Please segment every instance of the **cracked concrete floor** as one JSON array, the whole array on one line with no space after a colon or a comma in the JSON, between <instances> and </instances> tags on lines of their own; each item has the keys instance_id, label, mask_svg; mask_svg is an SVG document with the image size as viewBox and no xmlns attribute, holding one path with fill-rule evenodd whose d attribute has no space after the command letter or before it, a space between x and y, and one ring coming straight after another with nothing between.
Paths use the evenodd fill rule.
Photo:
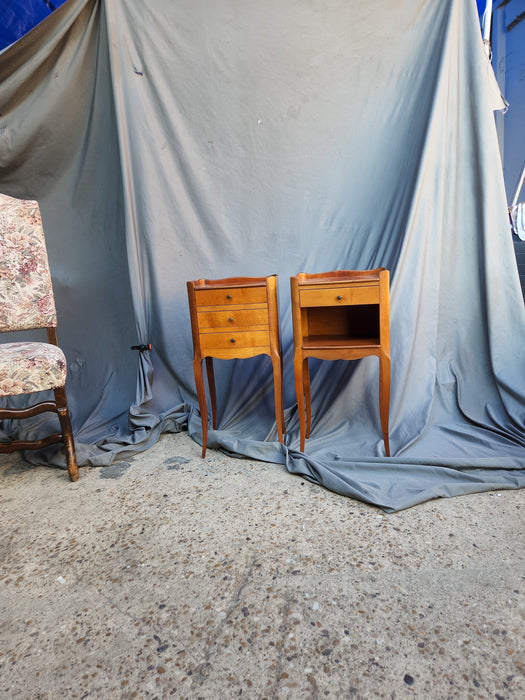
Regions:
<instances>
[{"instance_id":1,"label":"cracked concrete floor","mask_svg":"<svg viewBox=\"0 0 525 700\"><path fill-rule=\"evenodd\" d=\"M332 493L286 472L283 466L230 458L211 449L203 461L199 447L186 434L166 435L151 450L105 468L82 468L79 482L70 484L64 471L29 465L17 455L1 457L0 696L8 698L236 698L525 698L525 552L524 535L525 490L497 492L438 500L392 515Z\"/></svg>"}]
</instances>

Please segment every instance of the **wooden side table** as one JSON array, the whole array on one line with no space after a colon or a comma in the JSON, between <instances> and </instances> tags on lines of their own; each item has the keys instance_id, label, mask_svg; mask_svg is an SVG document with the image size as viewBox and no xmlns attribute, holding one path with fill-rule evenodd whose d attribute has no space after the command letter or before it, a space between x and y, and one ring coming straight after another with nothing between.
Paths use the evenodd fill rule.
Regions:
<instances>
[{"instance_id":1,"label":"wooden side table","mask_svg":"<svg viewBox=\"0 0 525 700\"><path fill-rule=\"evenodd\" d=\"M213 280L201 279L187 282L187 286L194 348L193 365L202 424L202 458L206 453L208 428L208 415L201 360L205 359L211 403L213 429L217 429L217 409L213 359L240 359L265 354L270 357L273 369L275 413L279 441L283 443L284 423L282 378L282 357L280 345L277 292L277 274L268 277L256 278L242 277Z\"/></svg>"},{"instance_id":2,"label":"wooden side table","mask_svg":"<svg viewBox=\"0 0 525 700\"><path fill-rule=\"evenodd\" d=\"M383 268L366 271L338 271L315 274L301 273L291 278L291 290L294 342L294 371L300 429L300 450L304 452L305 438L310 436L311 424L311 398L308 357L330 360L342 359L349 360L359 359L369 355L378 356L380 365L379 382L379 401L381 425L386 455L390 456L388 428L389 418L390 383L389 300L389 271ZM306 425L305 420L305 400L306 404Z\"/></svg>"}]
</instances>

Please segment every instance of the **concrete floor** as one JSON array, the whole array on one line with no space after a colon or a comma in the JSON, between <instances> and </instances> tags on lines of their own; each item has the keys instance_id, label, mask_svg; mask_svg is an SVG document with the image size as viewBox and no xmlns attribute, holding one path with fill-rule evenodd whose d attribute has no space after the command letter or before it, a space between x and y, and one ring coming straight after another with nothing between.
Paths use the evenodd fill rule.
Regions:
<instances>
[{"instance_id":1,"label":"concrete floor","mask_svg":"<svg viewBox=\"0 0 525 700\"><path fill-rule=\"evenodd\" d=\"M70 484L64 471L26 464L16 455L1 458L0 697L32 699L79 698L456 698L525 698L525 490L498 492L435 501L392 515L337 495L287 473L282 466L229 458L211 449L202 461L199 447L186 434L166 435L150 451L105 468L85 468L78 483Z\"/></svg>"}]
</instances>

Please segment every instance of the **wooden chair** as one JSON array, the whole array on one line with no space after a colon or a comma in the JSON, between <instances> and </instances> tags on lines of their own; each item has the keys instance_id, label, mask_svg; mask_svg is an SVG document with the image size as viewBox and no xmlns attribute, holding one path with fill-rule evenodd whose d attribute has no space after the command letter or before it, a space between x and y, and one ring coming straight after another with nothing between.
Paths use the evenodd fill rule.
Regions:
<instances>
[{"instance_id":1,"label":"wooden chair","mask_svg":"<svg viewBox=\"0 0 525 700\"><path fill-rule=\"evenodd\" d=\"M383 268L365 271L338 271L315 274L301 273L291 278L291 293L294 340L294 371L300 430L300 450L304 452L305 438L310 437L311 423L311 396L308 357L329 360L353 360L372 355L379 357L379 397L380 417L386 455L390 456L388 428L389 418L390 384L389 297L389 271ZM305 401L306 405L306 424L305 419Z\"/></svg>"},{"instance_id":2,"label":"wooden chair","mask_svg":"<svg viewBox=\"0 0 525 700\"><path fill-rule=\"evenodd\" d=\"M47 411L57 412L61 431L37 440L16 440L0 443L0 453L43 448L58 442L64 442L69 478L72 482L78 480L78 469L65 389L67 365L65 357L58 345L56 328L57 320L54 299L40 212L37 202L14 199L5 195L0 195L0 332L8 332L47 329L47 342L10 342L0 344L0 398L53 390L54 400L45 400L25 408L0 408L0 420L15 420L28 418Z\"/></svg>"},{"instance_id":3,"label":"wooden chair","mask_svg":"<svg viewBox=\"0 0 525 700\"><path fill-rule=\"evenodd\" d=\"M280 347L277 290L277 275L259 278L241 277L212 280L201 279L187 282L194 351L193 364L197 394L202 424L202 458L206 453L208 428L208 416L201 360L205 359L211 401L213 430L217 428L217 411L213 359L242 359L264 354L269 355L273 368L275 415L279 441L283 443L284 421L282 375L282 355Z\"/></svg>"}]
</instances>

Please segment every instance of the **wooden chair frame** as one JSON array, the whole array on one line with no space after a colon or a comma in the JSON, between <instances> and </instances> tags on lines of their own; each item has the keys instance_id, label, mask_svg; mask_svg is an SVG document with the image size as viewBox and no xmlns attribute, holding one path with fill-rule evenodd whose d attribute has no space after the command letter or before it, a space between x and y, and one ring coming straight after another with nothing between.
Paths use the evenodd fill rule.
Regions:
<instances>
[{"instance_id":1,"label":"wooden chair frame","mask_svg":"<svg viewBox=\"0 0 525 700\"><path fill-rule=\"evenodd\" d=\"M74 482L78 480L79 476L72 428L70 420L65 387L54 388L54 401L44 401L22 409L0 408L0 420L19 420L31 417L46 412L53 412L58 415L61 431L35 441L17 440L6 442L0 442L0 454L7 454L22 450L41 449L56 443L64 443L68 473L70 481ZM48 343L58 346L56 328L47 328Z\"/></svg>"}]
</instances>

